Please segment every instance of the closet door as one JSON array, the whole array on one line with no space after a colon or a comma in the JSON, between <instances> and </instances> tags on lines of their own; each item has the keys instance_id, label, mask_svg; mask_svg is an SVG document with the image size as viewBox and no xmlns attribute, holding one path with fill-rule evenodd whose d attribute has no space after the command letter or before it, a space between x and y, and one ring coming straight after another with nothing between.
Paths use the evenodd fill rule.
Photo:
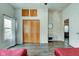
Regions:
<instances>
[{"instance_id":1,"label":"closet door","mask_svg":"<svg viewBox=\"0 0 79 59\"><path fill-rule=\"evenodd\" d=\"M40 21L38 20L33 20L31 24L31 29L32 27L31 33L31 37L32 43L40 43Z\"/></svg>"},{"instance_id":2,"label":"closet door","mask_svg":"<svg viewBox=\"0 0 79 59\"><path fill-rule=\"evenodd\" d=\"M29 43L31 39L31 21L27 20L24 20L23 22L24 26L23 24L24 28L23 26L24 30L22 31L24 31L23 36L24 34L24 39L23 37L24 41L22 42L27 43Z\"/></svg>"},{"instance_id":3,"label":"closet door","mask_svg":"<svg viewBox=\"0 0 79 59\"><path fill-rule=\"evenodd\" d=\"M40 21L38 20L24 20L23 23L23 42L26 43L40 43Z\"/></svg>"}]
</instances>

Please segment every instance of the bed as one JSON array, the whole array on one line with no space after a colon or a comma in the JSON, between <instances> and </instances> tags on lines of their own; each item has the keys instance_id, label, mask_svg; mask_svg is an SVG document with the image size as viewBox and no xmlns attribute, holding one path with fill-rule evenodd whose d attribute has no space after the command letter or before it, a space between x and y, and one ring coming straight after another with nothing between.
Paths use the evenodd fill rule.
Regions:
<instances>
[{"instance_id":1,"label":"bed","mask_svg":"<svg viewBox=\"0 0 79 59\"><path fill-rule=\"evenodd\" d=\"M79 48L56 48L54 54L55 52L55 56L79 56Z\"/></svg>"}]
</instances>

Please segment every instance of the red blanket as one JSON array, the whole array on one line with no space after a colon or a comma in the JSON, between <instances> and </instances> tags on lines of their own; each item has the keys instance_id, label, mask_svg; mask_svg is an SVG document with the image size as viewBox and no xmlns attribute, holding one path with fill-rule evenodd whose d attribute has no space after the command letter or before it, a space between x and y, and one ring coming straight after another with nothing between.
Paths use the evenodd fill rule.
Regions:
<instances>
[{"instance_id":1,"label":"red blanket","mask_svg":"<svg viewBox=\"0 0 79 59\"><path fill-rule=\"evenodd\" d=\"M27 49L0 49L0 56L27 56Z\"/></svg>"},{"instance_id":2,"label":"red blanket","mask_svg":"<svg viewBox=\"0 0 79 59\"><path fill-rule=\"evenodd\" d=\"M55 55L58 56L79 56L79 48L59 48L55 49Z\"/></svg>"}]
</instances>

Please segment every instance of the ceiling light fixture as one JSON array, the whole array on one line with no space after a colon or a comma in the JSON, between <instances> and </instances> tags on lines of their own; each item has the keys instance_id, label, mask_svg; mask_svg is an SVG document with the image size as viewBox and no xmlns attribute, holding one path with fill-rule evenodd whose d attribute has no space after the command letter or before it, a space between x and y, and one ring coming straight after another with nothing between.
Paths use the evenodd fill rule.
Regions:
<instances>
[{"instance_id":1,"label":"ceiling light fixture","mask_svg":"<svg viewBox=\"0 0 79 59\"><path fill-rule=\"evenodd\" d=\"M47 5L47 3L44 3L44 5Z\"/></svg>"}]
</instances>

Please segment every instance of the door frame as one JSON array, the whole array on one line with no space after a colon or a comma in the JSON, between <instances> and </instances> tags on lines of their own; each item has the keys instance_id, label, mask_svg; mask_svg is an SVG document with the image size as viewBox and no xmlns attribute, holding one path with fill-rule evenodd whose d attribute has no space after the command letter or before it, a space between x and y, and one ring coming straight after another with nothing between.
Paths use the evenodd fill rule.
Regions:
<instances>
[{"instance_id":1,"label":"door frame","mask_svg":"<svg viewBox=\"0 0 79 59\"><path fill-rule=\"evenodd\" d=\"M68 29L69 35L68 42L68 46L69 44L70 33L69 29L70 31L70 24L68 22ZM70 22L69 19L70 18L68 18L64 20L64 27L65 27L65 20L69 20L67 21ZM65 28L64 28L64 32L65 32ZM64 40L65 42L65 38L64 36Z\"/></svg>"}]
</instances>

